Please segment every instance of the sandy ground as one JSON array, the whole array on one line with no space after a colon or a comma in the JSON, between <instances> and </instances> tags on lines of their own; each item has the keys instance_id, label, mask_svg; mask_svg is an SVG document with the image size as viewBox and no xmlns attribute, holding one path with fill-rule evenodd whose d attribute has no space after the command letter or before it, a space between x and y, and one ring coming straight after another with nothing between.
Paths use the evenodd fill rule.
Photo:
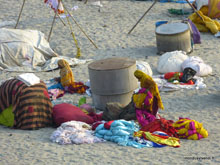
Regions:
<instances>
[{"instance_id":1,"label":"sandy ground","mask_svg":"<svg viewBox=\"0 0 220 165\"><path fill-rule=\"evenodd\" d=\"M196 45L194 50L189 56L199 56L208 64L212 66L214 75L203 78L208 88L197 90L184 90L172 92L162 92L161 95L165 109L160 114L167 119L171 119L175 121L180 117L188 117L203 123L204 127L208 130L209 134L208 138L197 141L187 140L181 140L181 148L176 148L167 147L159 149L153 148L137 149L130 147L123 147L113 143L73 145L62 146L51 142L49 138L55 128L46 128L35 131L14 130L0 126L0 165L6 165L55 164L59 165L64 164L149 164L220 164L220 112L220 67L219 63L220 59L220 39L215 37L210 33L201 33L202 44ZM167 9L172 8L180 9L182 5L171 3L157 3L130 35L126 35L130 29L143 14L152 3L148 1L104 1L100 13L98 7L89 4L85 5L82 1L65 0L65 4L74 16L77 21L94 41L100 49L96 49L92 45L74 24L74 31L78 40L82 53L82 59L90 59L94 60L117 56L124 57L129 57L138 60L147 61L152 68L154 75L159 74L156 72L157 62L160 56L157 55L155 31L155 22L162 20L172 21L180 21L184 16L169 15ZM18 28L23 29L36 29L43 32L47 36L49 32L53 17L53 12L42 1L28 0L25 5L23 13ZM51 47L59 54L67 56L74 57L76 53L76 49L73 41L70 35L68 27L64 27L62 23L57 19L50 42ZM0 20L5 21L16 20L23 0L14 0L6 1L0 0ZM87 81L89 78L87 65L81 65L73 68L73 72L77 81ZM58 71L49 72L36 73L41 79L46 80L60 75ZM61 100L77 103L81 95L65 95ZM3 80L20 73L12 73L0 72L0 79ZM76 5L80 8L76 11L70 10ZM92 103L91 98L86 95L88 103ZM187 5L183 5L184 9L188 10L191 8Z\"/></svg>"}]
</instances>

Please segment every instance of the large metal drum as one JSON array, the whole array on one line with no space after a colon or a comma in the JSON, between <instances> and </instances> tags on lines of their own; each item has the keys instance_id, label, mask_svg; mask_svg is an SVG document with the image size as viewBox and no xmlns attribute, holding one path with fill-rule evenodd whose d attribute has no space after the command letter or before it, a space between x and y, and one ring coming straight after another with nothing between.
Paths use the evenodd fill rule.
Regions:
<instances>
[{"instance_id":1,"label":"large metal drum","mask_svg":"<svg viewBox=\"0 0 220 165\"><path fill-rule=\"evenodd\" d=\"M181 50L187 52L185 53L190 53L192 50L191 40L191 36L190 32L189 25L184 23L171 23L167 24L164 24L157 27L155 32L156 34L156 40L158 52L158 54L163 54L161 53L169 52L177 50Z\"/></svg>"},{"instance_id":2,"label":"large metal drum","mask_svg":"<svg viewBox=\"0 0 220 165\"><path fill-rule=\"evenodd\" d=\"M136 69L136 61L128 58L115 57L117 58L109 58L101 60L95 61L88 65L90 82L92 94L93 104L94 102L95 107L101 110L104 110L106 106L106 103L111 102L118 102L122 104L122 106L126 106L131 100L132 94L133 94L133 90L137 88L138 87L138 83L136 77L135 79L134 73Z\"/></svg>"}]
</instances>

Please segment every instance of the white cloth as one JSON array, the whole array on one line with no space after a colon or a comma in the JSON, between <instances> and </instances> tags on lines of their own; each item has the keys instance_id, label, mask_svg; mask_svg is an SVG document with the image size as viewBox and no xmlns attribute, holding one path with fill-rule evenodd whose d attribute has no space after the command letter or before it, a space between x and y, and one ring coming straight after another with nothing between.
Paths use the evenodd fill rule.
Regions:
<instances>
[{"instance_id":1,"label":"white cloth","mask_svg":"<svg viewBox=\"0 0 220 165\"><path fill-rule=\"evenodd\" d=\"M45 62L45 63L41 68L42 70L47 71L53 70L58 68L58 64L57 64L60 59L63 59L67 61L71 67L73 67L77 65L86 64L88 62L93 61L90 59L83 59L73 58L64 56L61 56L57 57L53 57Z\"/></svg>"},{"instance_id":2,"label":"white cloth","mask_svg":"<svg viewBox=\"0 0 220 165\"><path fill-rule=\"evenodd\" d=\"M21 81L23 82L28 86L34 85L40 83L40 78L35 75L36 74L30 73L25 73L18 75L16 78Z\"/></svg>"},{"instance_id":3,"label":"white cloth","mask_svg":"<svg viewBox=\"0 0 220 165\"><path fill-rule=\"evenodd\" d=\"M197 72L196 75L197 76L206 76L212 73L212 69L211 66L208 65L204 63L204 62L200 57L196 56L192 56L190 57L183 62L181 66L182 67L182 71L183 70L188 67L192 68L193 69Z\"/></svg>"},{"instance_id":4,"label":"white cloth","mask_svg":"<svg viewBox=\"0 0 220 165\"><path fill-rule=\"evenodd\" d=\"M201 6L208 6L209 0L196 0L196 1L197 10L201 10L199 9L203 7Z\"/></svg>"},{"instance_id":5,"label":"white cloth","mask_svg":"<svg viewBox=\"0 0 220 165\"><path fill-rule=\"evenodd\" d=\"M60 144L64 145L65 144L74 144L91 143L103 142L106 141L93 135L94 133L94 131L90 130L91 128L91 126L83 122L77 121L71 121L63 123L62 123L60 127L58 127L56 131L53 132L50 138L51 141Z\"/></svg>"},{"instance_id":6,"label":"white cloth","mask_svg":"<svg viewBox=\"0 0 220 165\"><path fill-rule=\"evenodd\" d=\"M147 62L143 61L136 61L136 65L138 70L140 70L150 76L154 75L153 74L152 70L150 66Z\"/></svg>"},{"instance_id":7,"label":"white cloth","mask_svg":"<svg viewBox=\"0 0 220 165\"><path fill-rule=\"evenodd\" d=\"M57 61L60 59L65 59L72 66L79 64L84 64L91 60L85 60L74 58L60 56L51 49L49 44L45 38L44 39L44 34L38 31L34 30L28 30L12 29L0 28L0 70L10 71L15 72L30 72L49 71L58 68Z\"/></svg>"},{"instance_id":8,"label":"white cloth","mask_svg":"<svg viewBox=\"0 0 220 165\"><path fill-rule=\"evenodd\" d=\"M6 69L10 69L14 71L20 71L27 72L26 69L36 70L39 71L39 67L43 65L46 61L53 57L57 57L58 55L50 48L49 44L45 38L44 39L44 34L39 31L35 30L28 30L14 29L0 28L0 70ZM15 69L11 69L14 68L15 66Z\"/></svg>"},{"instance_id":9,"label":"white cloth","mask_svg":"<svg viewBox=\"0 0 220 165\"><path fill-rule=\"evenodd\" d=\"M169 52L165 53L159 58L157 67L157 71L160 73L177 72L182 72L182 70L181 66L182 62L188 58L188 57L185 52L181 51L171 51L173 52Z\"/></svg>"}]
</instances>

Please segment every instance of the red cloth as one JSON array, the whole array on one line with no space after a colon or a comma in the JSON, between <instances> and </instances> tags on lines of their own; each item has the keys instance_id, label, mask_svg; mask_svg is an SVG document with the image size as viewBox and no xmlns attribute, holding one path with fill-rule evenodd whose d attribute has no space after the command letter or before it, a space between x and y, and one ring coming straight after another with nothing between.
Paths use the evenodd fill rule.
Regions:
<instances>
[{"instance_id":1,"label":"red cloth","mask_svg":"<svg viewBox=\"0 0 220 165\"><path fill-rule=\"evenodd\" d=\"M84 122L88 124L92 124L94 122L93 118L92 118L86 114L78 107L74 105L65 103L61 103L63 104L58 104L53 107L53 118L56 125L56 126L60 126L62 123L66 122L71 121L71 120Z\"/></svg>"},{"instance_id":2,"label":"red cloth","mask_svg":"<svg viewBox=\"0 0 220 165\"><path fill-rule=\"evenodd\" d=\"M91 118L93 118L94 123L95 122L100 121L102 121L102 117L103 113L97 114L93 112L91 112L88 114Z\"/></svg>"},{"instance_id":3,"label":"red cloth","mask_svg":"<svg viewBox=\"0 0 220 165\"><path fill-rule=\"evenodd\" d=\"M95 130L100 124L104 124L106 122L102 121L98 121L92 124L92 130Z\"/></svg>"},{"instance_id":4,"label":"red cloth","mask_svg":"<svg viewBox=\"0 0 220 165\"><path fill-rule=\"evenodd\" d=\"M178 137L177 132L177 131L172 125L173 121L169 120L167 120L162 118L160 119L156 119L152 122L150 122L150 123L146 125L141 128L141 131L150 132L152 133L156 131L161 131L167 133L169 136Z\"/></svg>"},{"instance_id":5,"label":"red cloth","mask_svg":"<svg viewBox=\"0 0 220 165\"><path fill-rule=\"evenodd\" d=\"M179 83L182 85L194 85L195 83L191 80L190 80L186 83Z\"/></svg>"},{"instance_id":6,"label":"red cloth","mask_svg":"<svg viewBox=\"0 0 220 165\"><path fill-rule=\"evenodd\" d=\"M76 93L83 94L87 91L85 90L88 89L88 86L85 85L81 82L73 82L75 83L67 87L67 92L72 93L70 94Z\"/></svg>"},{"instance_id":7,"label":"red cloth","mask_svg":"<svg viewBox=\"0 0 220 165\"><path fill-rule=\"evenodd\" d=\"M104 125L105 130L106 129L110 129L111 125L114 121L113 119L112 121L106 122Z\"/></svg>"},{"instance_id":8,"label":"red cloth","mask_svg":"<svg viewBox=\"0 0 220 165\"><path fill-rule=\"evenodd\" d=\"M183 75L183 73L181 72L169 72L165 74L164 73L164 78L168 80L169 79L173 77L174 75L175 74L180 73L179 80Z\"/></svg>"}]
</instances>

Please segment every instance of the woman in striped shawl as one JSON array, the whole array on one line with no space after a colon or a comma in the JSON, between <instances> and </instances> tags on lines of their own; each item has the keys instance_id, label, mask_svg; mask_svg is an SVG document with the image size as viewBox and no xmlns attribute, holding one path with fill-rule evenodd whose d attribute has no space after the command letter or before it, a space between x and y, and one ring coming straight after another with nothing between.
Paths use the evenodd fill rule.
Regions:
<instances>
[{"instance_id":1,"label":"woman in striped shawl","mask_svg":"<svg viewBox=\"0 0 220 165\"><path fill-rule=\"evenodd\" d=\"M52 124L52 104L49 98L49 97L46 86L43 82L30 86L27 86L26 84L19 80L15 79L11 79L6 81L0 86L0 116L9 106L10 108L11 105L14 118L13 122L12 124L13 128L22 129L27 129L31 130L49 126Z\"/></svg>"}]
</instances>

